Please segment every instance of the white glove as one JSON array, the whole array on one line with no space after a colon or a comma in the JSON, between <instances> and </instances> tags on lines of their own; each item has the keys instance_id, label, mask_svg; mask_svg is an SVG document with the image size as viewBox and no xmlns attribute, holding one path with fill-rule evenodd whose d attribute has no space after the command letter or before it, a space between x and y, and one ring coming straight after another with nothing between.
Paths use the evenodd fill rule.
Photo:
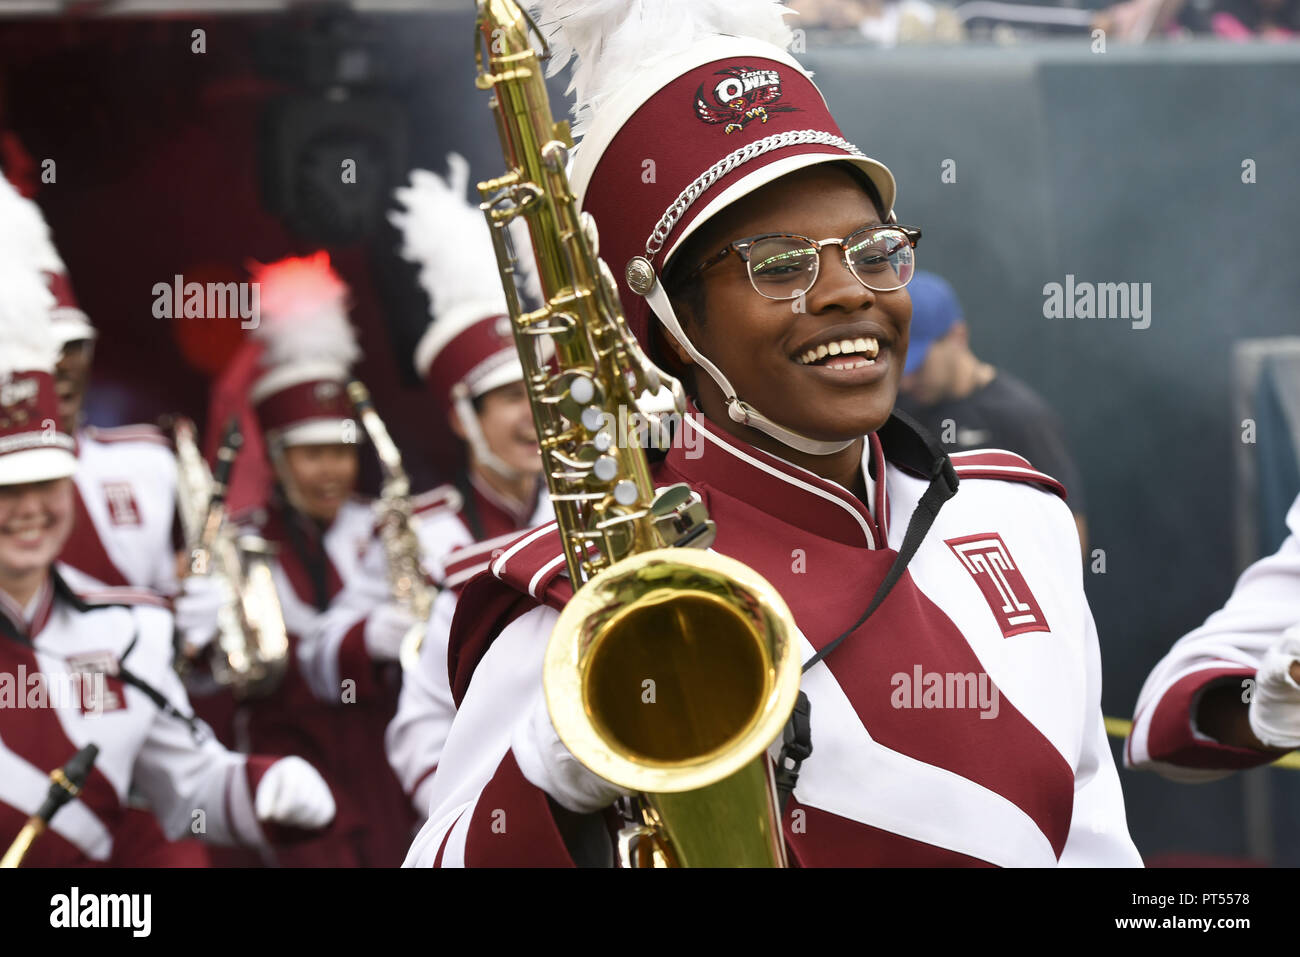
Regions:
<instances>
[{"instance_id":1,"label":"white glove","mask_svg":"<svg viewBox=\"0 0 1300 957\"><path fill-rule=\"evenodd\" d=\"M1300 747L1300 687L1290 676L1290 667L1293 661L1300 660L1300 624L1286 630L1267 652L1256 674L1256 683L1249 705L1249 722L1252 731L1261 742L1271 747L1291 749Z\"/></svg>"},{"instance_id":2,"label":"white glove","mask_svg":"<svg viewBox=\"0 0 1300 957\"><path fill-rule=\"evenodd\" d=\"M334 818L336 807L331 791L325 781L313 766L299 756L288 756L277 761L268 768L258 785L255 800L255 814L260 821L311 829L324 827Z\"/></svg>"},{"instance_id":3,"label":"white glove","mask_svg":"<svg viewBox=\"0 0 1300 957\"><path fill-rule=\"evenodd\" d=\"M186 649L191 654L197 652L210 643L217 633L219 611L228 595L226 582L206 575L191 575L182 581L181 590L174 600L175 625L182 635Z\"/></svg>"},{"instance_id":4,"label":"white glove","mask_svg":"<svg viewBox=\"0 0 1300 957\"><path fill-rule=\"evenodd\" d=\"M368 617L364 629L364 640L366 648L372 659L387 661L397 660L403 640L410 629L416 624L416 620L407 609L392 602L387 602L375 608Z\"/></svg>"},{"instance_id":5,"label":"white glove","mask_svg":"<svg viewBox=\"0 0 1300 957\"><path fill-rule=\"evenodd\" d=\"M620 797L631 793L594 774L579 762L562 743L550 719L544 695L538 693L534 707L516 724L512 734L512 749L521 771L528 781L548 794L563 807L580 814L593 813L609 806Z\"/></svg>"}]
</instances>

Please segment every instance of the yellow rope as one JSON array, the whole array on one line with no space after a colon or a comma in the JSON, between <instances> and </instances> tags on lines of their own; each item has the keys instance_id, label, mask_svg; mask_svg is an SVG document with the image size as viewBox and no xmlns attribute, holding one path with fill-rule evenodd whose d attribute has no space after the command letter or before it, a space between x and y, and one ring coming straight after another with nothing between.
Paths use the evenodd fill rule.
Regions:
<instances>
[{"instance_id":1,"label":"yellow rope","mask_svg":"<svg viewBox=\"0 0 1300 957\"><path fill-rule=\"evenodd\" d=\"M1104 717L1104 723L1107 734L1113 737L1122 739L1127 737L1132 727L1132 722L1128 720L1110 717ZM1272 764L1275 767L1296 770L1300 770L1300 752L1293 752L1285 755Z\"/></svg>"}]
</instances>

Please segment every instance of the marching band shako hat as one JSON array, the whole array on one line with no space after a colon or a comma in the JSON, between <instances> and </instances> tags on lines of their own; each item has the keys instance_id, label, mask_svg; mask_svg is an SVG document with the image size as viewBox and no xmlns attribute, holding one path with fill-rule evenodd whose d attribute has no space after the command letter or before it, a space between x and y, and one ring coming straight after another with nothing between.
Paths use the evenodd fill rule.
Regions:
<instances>
[{"instance_id":1,"label":"marching band shako hat","mask_svg":"<svg viewBox=\"0 0 1300 957\"><path fill-rule=\"evenodd\" d=\"M76 470L73 437L61 432L53 371L59 356L60 344L53 330L49 312L55 303L40 272L21 260L0 256L0 387L0 486L52 480L72 476ZM11 233L10 224L5 224L2 231ZM7 251L4 243L0 243L0 254Z\"/></svg>"},{"instance_id":2,"label":"marching band shako hat","mask_svg":"<svg viewBox=\"0 0 1300 957\"><path fill-rule=\"evenodd\" d=\"M66 267L54 246L50 230L37 204L23 196L4 177L0 175L0 221L5 222L15 249L28 258L43 275L53 299L51 314L53 332L60 346L82 339L94 339L97 333L86 313L81 309L73 291Z\"/></svg>"},{"instance_id":3,"label":"marching band shako hat","mask_svg":"<svg viewBox=\"0 0 1300 957\"><path fill-rule=\"evenodd\" d=\"M651 312L724 392L732 419L754 427L801 451L825 455L848 446L849 442L823 442L786 430L739 397L719 368L696 350L683 333L661 283L667 265L684 240L712 216L762 186L799 169L826 162L847 163L871 181L882 200L881 216L891 220L896 186L891 172L845 139L810 76L785 50L792 38L783 4L767 0L553 0L536 4L539 24L553 49L552 73L574 56L577 61L570 89L576 93L574 133L582 136L574 155L571 182L582 207L594 217L600 231L601 253L617 279L628 325L648 352Z\"/></svg>"},{"instance_id":4,"label":"marching band shako hat","mask_svg":"<svg viewBox=\"0 0 1300 957\"><path fill-rule=\"evenodd\" d=\"M449 153L447 179L425 170L412 170L410 186L397 188L393 194L404 209L390 213L390 221L403 232L402 257L419 265L419 282L429 298L431 320L415 350L414 365L428 385L443 417L454 410L477 460L505 477L517 477L517 471L493 454L482 433L473 400L501 386L523 380L524 374L513 338L502 281L484 214L466 199L469 182L469 165L461 155ZM539 294L528 242L512 242L525 286L535 297Z\"/></svg>"},{"instance_id":5,"label":"marching band shako hat","mask_svg":"<svg viewBox=\"0 0 1300 957\"><path fill-rule=\"evenodd\" d=\"M259 289L259 322L252 336L262 344L261 372L249 392L259 426L271 451L289 446L313 444L353 444L360 438L355 413L346 391L351 366L361 355L346 313L348 289L330 265L327 251L320 251L308 257L285 259L268 265L252 264L249 268Z\"/></svg>"},{"instance_id":6,"label":"marching band shako hat","mask_svg":"<svg viewBox=\"0 0 1300 957\"><path fill-rule=\"evenodd\" d=\"M54 334L59 341L61 347L80 340L95 340L98 334L89 317L81 308L75 295L66 268L46 273L46 281L55 301L51 314Z\"/></svg>"}]
</instances>

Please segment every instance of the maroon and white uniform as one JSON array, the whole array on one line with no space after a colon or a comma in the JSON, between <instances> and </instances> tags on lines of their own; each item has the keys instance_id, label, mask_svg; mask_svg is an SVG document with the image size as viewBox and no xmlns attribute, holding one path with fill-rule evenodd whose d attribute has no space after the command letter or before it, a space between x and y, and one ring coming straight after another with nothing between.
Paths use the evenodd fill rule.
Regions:
<instances>
[{"instance_id":1,"label":"maroon and white uniform","mask_svg":"<svg viewBox=\"0 0 1300 957\"><path fill-rule=\"evenodd\" d=\"M51 574L29 607L22 610L0 592L0 673L16 681L9 693L19 696L0 707L0 843L6 846L44 799L49 787L48 773L88 743L99 746L98 758L82 793L56 814L46 835L36 842L24 865L64 866L89 863L128 866L158 863L156 841L139 842L139 821L128 811L127 794L134 787L144 794L171 839L196 835L215 844L265 845L268 837L253 812L257 783L278 757L234 754L222 747L200 721L192 725L161 705L162 700L182 715L190 715L189 701L172 667L172 618L160 599L141 589L103 588L71 569ZM45 689L47 705L31 698L38 681ZM122 669L141 680L154 694L124 679Z\"/></svg>"},{"instance_id":2,"label":"maroon and white uniform","mask_svg":"<svg viewBox=\"0 0 1300 957\"><path fill-rule=\"evenodd\" d=\"M416 813L422 818L427 814L431 785L455 712L448 674L447 655L450 630L460 589L516 539L520 530L541 524L553 516L545 489L540 489L534 513L520 520L520 513L506 502L498 503L500 495L482 496L476 504L485 527L498 529L510 519L515 519L509 531L475 542L463 508L441 510L420 523L420 538L430 570L441 589L433 607L421 649L419 667L405 672L396 715L384 735L388 760L399 777ZM471 477L471 494L477 494L484 483Z\"/></svg>"},{"instance_id":3,"label":"maroon and white uniform","mask_svg":"<svg viewBox=\"0 0 1300 957\"><path fill-rule=\"evenodd\" d=\"M1213 780L1235 771L1276 761L1274 753L1222 744L1198 730L1194 718L1201 693L1215 684L1228 683L1242 690L1242 702L1250 701L1250 690L1266 653L1284 632L1300 623L1300 499L1296 500L1285 517L1290 534L1275 554L1262 558L1243 572L1225 606L1211 615L1203 625L1178 640L1147 678L1137 700L1133 727L1125 747L1125 765L1136 769L1153 770L1172 779L1191 782Z\"/></svg>"},{"instance_id":4,"label":"maroon and white uniform","mask_svg":"<svg viewBox=\"0 0 1300 957\"><path fill-rule=\"evenodd\" d=\"M77 471L74 477L77 515L74 530L59 559L103 585L143 587L170 597L176 590L175 542L177 467L169 442L159 428L148 425L133 425L116 428L85 427L77 433Z\"/></svg>"},{"instance_id":5,"label":"maroon and white uniform","mask_svg":"<svg viewBox=\"0 0 1300 957\"><path fill-rule=\"evenodd\" d=\"M160 429L146 423L112 428L83 427L76 435L77 470L73 478L76 514L73 531L60 555L60 565L73 569L102 586L144 588L168 598L176 593L176 513L177 467L170 443ZM122 839L135 844L139 858L149 866L204 866L207 862L208 852L193 840L166 843L144 808L131 807L127 817L134 818L134 831ZM144 850L151 844L156 850L149 855Z\"/></svg>"},{"instance_id":6,"label":"maroon and white uniform","mask_svg":"<svg viewBox=\"0 0 1300 957\"><path fill-rule=\"evenodd\" d=\"M1011 453L986 451L952 456L961 481L888 598L862 627L801 679L812 706L812 748L783 817L790 858L799 866L928 865L1141 865L1126 826L1121 790L1100 712L1101 671L1097 637L1084 593L1073 522L1060 485ZM449 660L458 712L432 783L430 816L407 857L407 866L564 865L571 862L543 792L522 774L511 739L541 694L541 661L554 623L571 590L553 523L523 535L464 589L452 628ZM909 518L926 486L907 427L897 420L865 442L863 468L872 490L870 510L843 488L736 439L700 417L686 419L684 440L653 470L656 486L686 481L702 496L718 529L715 549L748 564L774 584L794 612L805 660L858 618L896 556Z\"/></svg>"},{"instance_id":7,"label":"maroon and white uniform","mask_svg":"<svg viewBox=\"0 0 1300 957\"><path fill-rule=\"evenodd\" d=\"M355 499L345 503L326 530L280 502L243 521L274 547L273 573L290 641L290 662L282 682L268 696L237 703L228 692L195 700L226 742L241 751L297 754L317 767L335 795L338 815L329 833L278 852L275 860L282 866L393 866L400 861L413 822L400 788L379 747L385 727L395 711L400 676L396 664L373 661L364 642L366 614L386 598L386 582L369 577L366 558L378 545L370 503ZM348 626L333 632L334 642L325 642L330 623L339 617L345 581L352 601L371 594L373 602L352 615Z\"/></svg>"}]
</instances>

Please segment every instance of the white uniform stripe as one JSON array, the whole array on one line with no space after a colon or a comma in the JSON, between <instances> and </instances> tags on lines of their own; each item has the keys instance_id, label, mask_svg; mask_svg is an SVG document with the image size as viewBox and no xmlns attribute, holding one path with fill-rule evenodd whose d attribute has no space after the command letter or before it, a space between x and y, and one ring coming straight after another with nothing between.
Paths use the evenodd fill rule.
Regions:
<instances>
[{"instance_id":1,"label":"white uniform stripe","mask_svg":"<svg viewBox=\"0 0 1300 957\"><path fill-rule=\"evenodd\" d=\"M467 581L472 578L480 572L490 567L490 562L485 561L461 570L447 576L443 584L443 588L453 588Z\"/></svg>"},{"instance_id":2,"label":"white uniform stripe","mask_svg":"<svg viewBox=\"0 0 1300 957\"><path fill-rule=\"evenodd\" d=\"M1001 866L1056 866L1057 858L1047 837L1027 813L998 793L954 773L891 750L873 740L825 663L820 663L804 675L802 686L813 703L815 752L802 769L794 797L802 804ZM816 649L801 635L805 660ZM816 725L835 729L835 733L816 737Z\"/></svg>"},{"instance_id":3,"label":"white uniform stripe","mask_svg":"<svg viewBox=\"0 0 1300 957\"><path fill-rule=\"evenodd\" d=\"M447 560L448 564L458 563L472 556L488 553L502 546L516 538L520 533L515 531L507 534L494 537L480 542L459 547L449 554Z\"/></svg>"},{"instance_id":4,"label":"white uniform stripe","mask_svg":"<svg viewBox=\"0 0 1300 957\"><path fill-rule=\"evenodd\" d=\"M980 464L973 463L968 465L954 464L954 469L959 476L965 471L989 471L1027 476L1054 481L1050 476L1036 470L1023 467Z\"/></svg>"},{"instance_id":5,"label":"white uniform stripe","mask_svg":"<svg viewBox=\"0 0 1300 957\"><path fill-rule=\"evenodd\" d=\"M562 554L550 560L534 575L529 584L529 593L532 597L537 598L536 588L544 577L548 575L556 566L566 562L566 556Z\"/></svg>"},{"instance_id":6,"label":"white uniform stripe","mask_svg":"<svg viewBox=\"0 0 1300 957\"><path fill-rule=\"evenodd\" d=\"M49 774L38 769L10 750L0 740L0 800L28 815L35 812L43 802L50 785ZM113 843L111 834L99 818L80 800L74 799L60 809L50 823L50 829L77 847L89 858L105 862L111 854Z\"/></svg>"},{"instance_id":7,"label":"white uniform stripe","mask_svg":"<svg viewBox=\"0 0 1300 957\"><path fill-rule=\"evenodd\" d=\"M960 451L949 453L949 458L954 459L965 456L997 455L1018 460L1024 463L1027 467L1031 466L1029 460L1022 456L1004 449L985 448Z\"/></svg>"},{"instance_id":8,"label":"white uniform stripe","mask_svg":"<svg viewBox=\"0 0 1300 957\"><path fill-rule=\"evenodd\" d=\"M557 522L551 522L537 528L504 552L495 562L492 567L493 574L500 578L503 573L508 560L528 545L554 530L557 526Z\"/></svg>"}]
</instances>

